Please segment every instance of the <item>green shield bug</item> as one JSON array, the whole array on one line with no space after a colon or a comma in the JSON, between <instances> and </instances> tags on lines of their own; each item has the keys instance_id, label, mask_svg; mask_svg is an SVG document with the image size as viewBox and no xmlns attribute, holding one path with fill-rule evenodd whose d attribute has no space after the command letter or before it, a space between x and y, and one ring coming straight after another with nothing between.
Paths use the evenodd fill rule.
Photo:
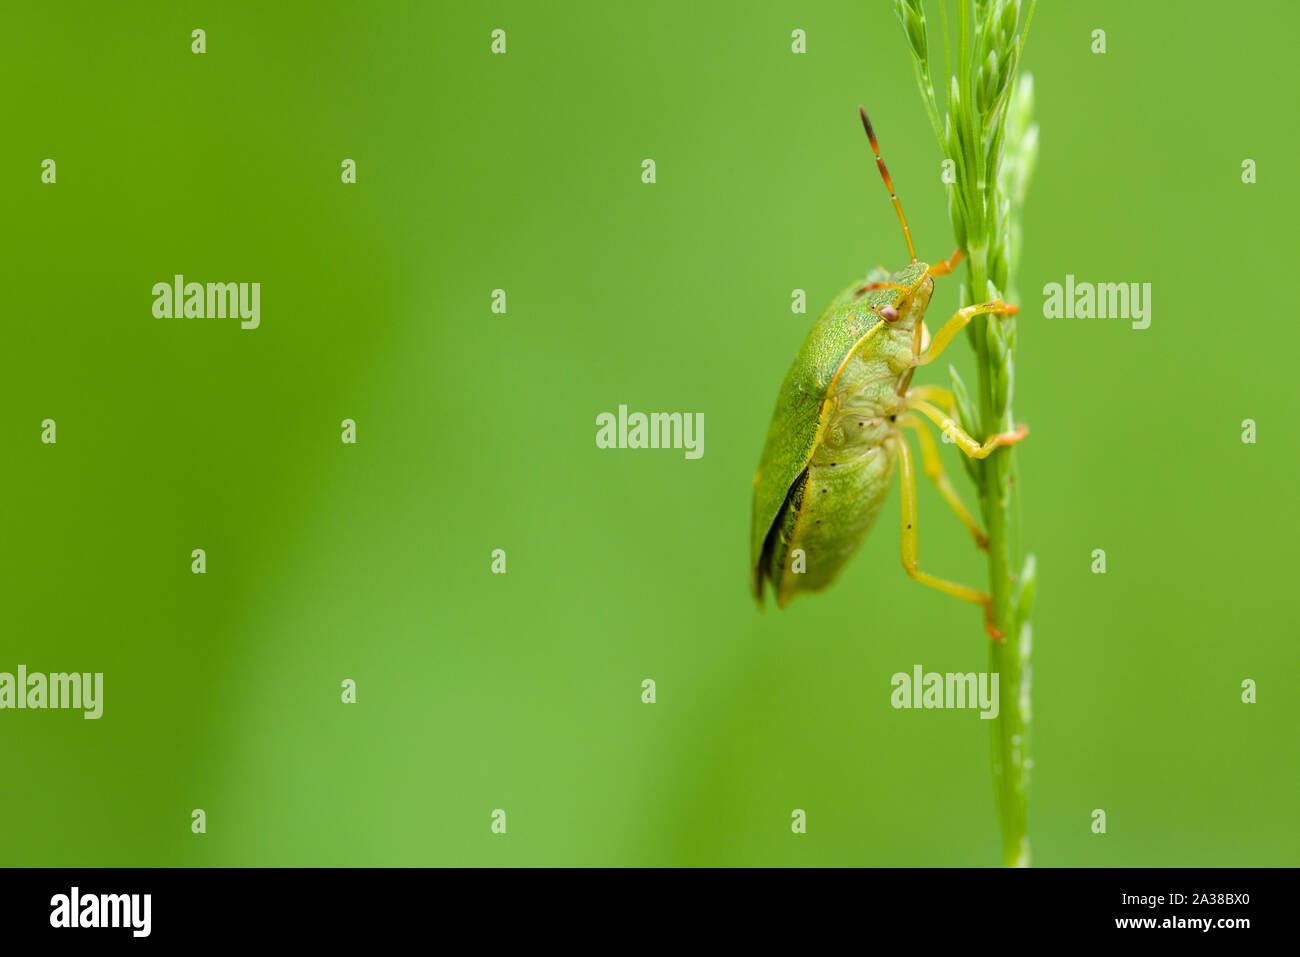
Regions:
<instances>
[{"instance_id":1,"label":"green shield bug","mask_svg":"<svg viewBox=\"0 0 1300 957\"><path fill-rule=\"evenodd\" d=\"M897 462L901 466L902 508L902 563L908 575L924 584L983 607L987 632L996 640L1002 637L992 624L990 595L919 571L915 477L912 454L899 429L916 430L923 469L981 547L988 547L979 526L943 473L938 447L923 418L930 418L968 456L979 458L1026 437L1025 427L978 442L957 425L952 392L937 386L910 387L914 369L935 359L974 317L984 314L1014 315L1019 309L1000 300L960 308L931 339L923 321L936 278L950 273L962 259L960 250L934 266L917 260L909 229L866 112L858 108L877 165L901 225L912 261L892 275L879 268L838 295L813 325L781 387L754 483L750 565L752 593L761 606L767 582L781 608L796 594L828 587L858 548L885 498Z\"/></svg>"}]
</instances>

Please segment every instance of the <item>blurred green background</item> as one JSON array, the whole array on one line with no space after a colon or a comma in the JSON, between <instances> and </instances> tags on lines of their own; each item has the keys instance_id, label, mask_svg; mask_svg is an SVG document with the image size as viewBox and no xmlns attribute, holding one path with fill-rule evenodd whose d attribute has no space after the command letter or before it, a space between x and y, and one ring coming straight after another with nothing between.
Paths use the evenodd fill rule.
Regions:
<instances>
[{"instance_id":1,"label":"blurred green background","mask_svg":"<svg viewBox=\"0 0 1300 957\"><path fill-rule=\"evenodd\" d=\"M978 611L908 581L898 564L898 492L834 589L760 614L745 589L751 482L780 380L821 305L873 264L902 265L906 253L854 111L869 107L923 259L952 250L940 166L900 29L887 3L137 3L124 6L14 1L0 12L4 301L1 349L0 671L104 671L105 713L0 711L0 865L991 865L1001 860L989 773L989 725L970 711L893 711L889 676L900 670L983 671L988 657ZM1036 865L1296 865L1297 761L1294 354L1300 339L1284 284L1296 247L1294 5L1044 3L1037 8L1023 64L1035 77L1041 153L1026 207L1016 411L1033 431L1019 453L1026 544L1040 562L1034 641L1032 835ZM196 281L261 281L261 329L219 320L153 319L151 286L179 272ZM596 449L595 415L618 408L705 413L705 455ZM1042 287L1070 273L1085 282L1152 282L1153 322L1042 319ZM922 567L972 585L985 580L981 559L931 487L920 488ZM958 283L940 281L930 323L957 307ZM964 338L946 354L975 381ZM945 446L949 473L973 502L953 449ZM190 809L207 811L208 834L190 834ZM38 441L45 417L58 420L57 446ZM807 290L809 315L790 314L794 288ZM341 419L357 420L358 444L340 443ZM357 681L358 704L339 703L342 679ZM1258 704L1240 703L1242 679L1258 681ZM39 182L43 158L57 160L57 185ZM1258 184L1241 183L1242 159L1258 161ZM202 547L209 572L190 574L190 550ZM1094 548L1107 550L1108 574L1089 572ZM793 808L808 812L808 834L791 834ZM1092 809L1108 812L1108 834L1090 832ZM342 159L356 159L358 183L340 183ZM1258 444L1241 443L1242 419L1257 420ZM489 53L494 28L507 30L507 54ZM508 812L508 834L490 833L494 808ZM507 550L508 574L490 574L495 548ZM1092 30L1106 29L1108 53L1090 53ZM207 54L190 53L192 29L206 30ZM657 704L641 703L642 679L657 681ZM807 54L791 53L791 30L806 30ZM507 290L507 315L490 312L495 288ZM657 183L641 183L642 159L657 161Z\"/></svg>"}]
</instances>

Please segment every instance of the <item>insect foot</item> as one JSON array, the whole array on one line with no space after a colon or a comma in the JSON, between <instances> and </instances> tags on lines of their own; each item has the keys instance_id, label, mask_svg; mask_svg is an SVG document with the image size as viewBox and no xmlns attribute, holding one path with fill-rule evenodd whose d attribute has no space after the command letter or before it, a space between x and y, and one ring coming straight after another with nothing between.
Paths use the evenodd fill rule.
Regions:
<instances>
[{"instance_id":1,"label":"insect foot","mask_svg":"<svg viewBox=\"0 0 1300 957\"><path fill-rule=\"evenodd\" d=\"M985 629L990 638L996 642L1003 643L1005 639L1004 635L996 626L993 619L991 600L984 604L985 618Z\"/></svg>"},{"instance_id":2,"label":"insect foot","mask_svg":"<svg viewBox=\"0 0 1300 957\"><path fill-rule=\"evenodd\" d=\"M1001 433L995 437L998 445L1007 446L1015 444L1026 438L1029 435L1027 426L1023 424L1017 424L1016 428L1013 432Z\"/></svg>"}]
</instances>

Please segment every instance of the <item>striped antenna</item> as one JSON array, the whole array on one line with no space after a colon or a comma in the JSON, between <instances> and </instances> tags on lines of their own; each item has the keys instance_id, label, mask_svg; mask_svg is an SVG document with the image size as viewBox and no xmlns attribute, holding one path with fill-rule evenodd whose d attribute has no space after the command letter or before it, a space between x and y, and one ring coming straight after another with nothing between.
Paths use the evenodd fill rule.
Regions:
<instances>
[{"instance_id":1,"label":"striped antenna","mask_svg":"<svg viewBox=\"0 0 1300 957\"><path fill-rule=\"evenodd\" d=\"M890 197L898 216L913 264L917 262L917 258L908 226L900 202L897 197L889 174L881 156L880 150L870 121L864 107L859 107L861 119L874 154L880 174L890 194Z\"/></svg>"}]
</instances>

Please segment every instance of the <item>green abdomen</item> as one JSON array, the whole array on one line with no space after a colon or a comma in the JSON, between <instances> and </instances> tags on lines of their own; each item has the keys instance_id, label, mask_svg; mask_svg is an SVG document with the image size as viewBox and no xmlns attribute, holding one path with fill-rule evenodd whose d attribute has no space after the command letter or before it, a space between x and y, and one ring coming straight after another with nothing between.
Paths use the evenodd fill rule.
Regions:
<instances>
[{"instance_id":1,"label":"green abdomen","mask_svg":"<svg viewBox=\"0 0 1300 957\"><path fill-rule=\"evenodd\" d=\"M791 490L778 519L768 554L771 581L777 583L777 602L782 606L797 592L818 590L830 584L857 550L887 495L895 464L897 435L894 420L902 404L897 392L899 376L862 367L847 370L833 404L826 417L809 465ZM851 366L862 362L851 358Z\"/></svg>"}]
</instances>

